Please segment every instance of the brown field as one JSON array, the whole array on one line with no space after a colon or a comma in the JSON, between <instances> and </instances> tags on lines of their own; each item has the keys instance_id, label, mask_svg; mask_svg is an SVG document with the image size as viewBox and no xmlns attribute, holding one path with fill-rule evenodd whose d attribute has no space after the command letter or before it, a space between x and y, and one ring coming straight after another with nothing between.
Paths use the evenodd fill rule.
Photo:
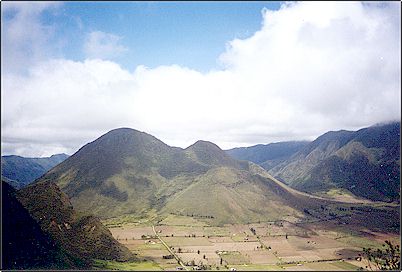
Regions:
<instances>
[{"instance_id":1,"label":"brown field","mask_svg":"<svg viewBox=\"0 0 402 272\"><path fill-rule=\"evenodd\" d=\"M212 270L227 270L232 267L238 270L277 270L308 271L315 270L326 271L356 270L364 266L363 262L354 260L365 246L380 247L384 240L389 240L399 244L399 235L395 233L385 233L365 231L356 232L350 231L347 227L337 226L333 228L319 228L324 225L314 223L297 225L293 223L284 221L238 225L210 226L197 222L194 218L186 219L181 217L177 225L172 217L164 221L162 225L155 226L155 234L152 227L129 225L110 228L112 235L125 245L141 259L152 261L156 263L165 270L175 270L180 266L175 258L171 259L163 259L163 257L171 254L160 239L162 239L183 264L192 269L192 266L205 265ZM255 229L256 235L252 234L251 228ZM196 222L193 227L188 224Z\"/></svg>"}]
</instances>

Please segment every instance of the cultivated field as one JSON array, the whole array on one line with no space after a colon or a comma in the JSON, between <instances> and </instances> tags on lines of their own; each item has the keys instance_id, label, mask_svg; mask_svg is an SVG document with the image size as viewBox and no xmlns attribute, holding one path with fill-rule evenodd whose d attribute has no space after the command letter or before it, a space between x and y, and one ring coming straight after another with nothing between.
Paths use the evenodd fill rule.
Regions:
<instances>
[{"instance_id":1,"label":"cultivated field","mask_svg":"<svg viewBox=\"0 0 402 272\"><path fill-rule=\"evenodd\" d=\"M286 221L264 222L253 224L214 226L209 226L204 222L183 216L171 215L156 226L149 225L127 224L117 227L111 227L110 230L115 238L125 245L150 267L166 270L191 270L195 269L222 270L228 270L232 268L238 270L321 270L327 270L331 271L340 270L357 270L366 266L365 262L356 260L364 247L379 247L387 239L399 244L399 235L394 233L382 233L370 231L363 231L359 233L337 222L332 222L333 226L328 226L331 222L326 221L320 225L316 222L299 224ZM115 263L113 268L118 269ZM124 266L129 270L130 266ZM134 271L136 266L132 266Z\"/></svg>"}]
</instances>

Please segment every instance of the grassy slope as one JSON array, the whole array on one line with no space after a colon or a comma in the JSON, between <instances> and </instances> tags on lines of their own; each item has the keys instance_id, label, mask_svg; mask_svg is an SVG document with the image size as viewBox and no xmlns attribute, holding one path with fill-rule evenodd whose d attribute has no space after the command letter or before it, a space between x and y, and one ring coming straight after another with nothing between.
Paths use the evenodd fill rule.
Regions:
<instances>
[{"instance_id":1,"label":"grassy slope","mask_svg":"<svg viewBox=\"0 0 402 272\"><path fill-rule=\"evenodd\" d=\"M297 153L293 157L270 170L271 174L285 181L294 188L308 192L323 193L335 188L341 188L352 193L357 196L374 200L391 201L399 198L400 178L400 146L399 142L400 128L400 122L386 125L371 127L354 132L348 131L329 132L321 136Z\"/></svg>"},{"instance_id":2,"label":"grassy slope","mask_svg":"<svg viewBox=\"0 0 402 272\"><path fill-rule=\"evenodd\" d=\"M192 215L210 224L242 223L280 219L287 215L300 218L309 217L305 209L311 210L313 217L321 216L321 206L338 205L337 203L298 192L277 181L263 169L251 163L237 161L229 157L217 146L208 142L200 141L186 149L170 147L148 134L129 129L119 129L110 132L82 148L78 152L46 174L41 181L56 181L69 196L75 208L84 214L92 213L104 219L129 215L151 219L156 223L171 213L177 214ZM321 153L317 153L314 157L323 157L326 153L339 149L339 144L320 141L307 152L314 151L316 146L320 146ZM348 132L342 141L347 143ZM330 133L328 137L332 139L336 137Z\"/></svg>"},{"instance_id":3,"label":"grassy slope","mask_svg":"<svg viewBox=\"0 0 402 272\"><path fill-rule=\"evenodd\" d=\"M105 270L114 270L135 271L159 271L163 270L159 265L153 262L149 261L124 262L109 261L101 260L95 260L93 267L93 269L98 270L96 269Z\"/></svg>"},{"instance_id":4,"label":"grassy slope","mask_svg":"<svg viewBox=\"0 0 402 272\"><path fill-rule=\"evenodd\" d=\"M90 264L92 258L98 258L116 260L129 260L132 256L128 249L116 241L112 236L109 230L104 227L97 218L90 216L81 216L75 211L68 198L54 183L44 182L37 182L26 187L17 192L17 198L28 211L33 218L39 223L43 231L49 235L64 252L83 263Z\"/></svg>"},{"instance_id":5,"label":"grassy slope","mask_svg":"<svg viewBox=\"0 0 402 272\"><path fill-rule=\"evenodd\" d=\"M56 245L55 241L46 233L42 230L40 226L31 216L28 212L17 199L15 190L9 185L2 181L2 215L3 219L2 230L2 269L54 269L79 268L80 264L74 258L64 253L62 249Z\"/></svg>"},{"instance_id":6,"label":"grassy slope","mask_svg":"<svg viewBox=\"0 0 402 272\"><path fill-rule=\"evenodd\" d=\"M167 213L173 213L187 215L193 214L198 218L213 216L213 219L209 219L208 221L219 224L228 223L238 223L255 222L261 220L274 220L296 212L291 208L286 206L278 196L268 190L261 180L251 175L247 171L237 170L232 168L222 167L213 169L202 176L197 178L193 183L184 190L178 192L166 205L162 212Z\"/></svg>"}]
</instances>

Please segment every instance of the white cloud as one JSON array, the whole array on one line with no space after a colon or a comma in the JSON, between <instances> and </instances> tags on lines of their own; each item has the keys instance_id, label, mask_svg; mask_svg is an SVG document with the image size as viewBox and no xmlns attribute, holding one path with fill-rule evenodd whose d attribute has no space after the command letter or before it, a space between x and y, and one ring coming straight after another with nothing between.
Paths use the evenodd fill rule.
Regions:
<instances>
[{"instance_id":1,"label":"white cloud","mask_svg":"<svg viewBox=\"0 0 402 272\"><path fill-rule=\"evenodd\" d=\"M1 42L2 52L1 61L2 73L12 73L25 72L26 68L37 62L45 59L53 55L55 50L50 46L49 41L53 36L55 30L54 26L41 23L40 16L44 10L58 7L63 3L57 2L27 2L23 1L13 2L4 1L1 5L2 11L2 35Z\"/></svg>"},{"instance_id":2,"label":"white cloud","mask_svg":"<svg viewBox=\"0 0 402 272\"><path fill-rule=\"evenodd\" d=\"M89 33L86 39L84 46L84 51L87 57L90 58L111 59L115 58L128 51L129 49L120 44L122 38L119 36L113 34L107 33L100 31L94 31Z\"/></svg>"},{"instance_id":3,"label":"white cloud","mask_svg":"<svg viewBox=\"0 0 402 272\"><path fill-rule=\"evenodd\" d=\"M49 155L57 150L72 153L81 146L111 129L122 126L135 128L152 134L169 144L185 147L200 139L213 141L223 148L284 140L311 139L329 130L358 128L389 120L400 120L401 104L400 37L400 5L396 3L381 5L355 2L322 4L314 2L284 4L280 11L263 11L263 28L247 39L231 41L219 60L226 66L224 70L204 73L178 66L162 66L152 69L140 66L133 72L126 71L114 62L95 59L77 62L62 59L42 62L32 67L28 76L6 75L2 81L2 142L3 152L18 153L22 155Z\"/></svg>"}]
</instances>

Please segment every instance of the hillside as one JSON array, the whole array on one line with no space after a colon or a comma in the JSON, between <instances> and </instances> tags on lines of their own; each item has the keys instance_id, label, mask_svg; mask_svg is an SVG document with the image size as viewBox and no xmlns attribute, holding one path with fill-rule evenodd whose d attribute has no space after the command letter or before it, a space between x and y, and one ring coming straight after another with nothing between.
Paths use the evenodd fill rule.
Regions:
<instances>
[{"instance_id":1,"label":"hillside","mask_svg":"<svg viewBox=\"0 0 402 272\"><path fill-rule=\"evenodd\" d=\"M104 219L129 214L140 216L163 217L169 214L193 214L217 224L281 219L285 216L303 217L303 209L310 205L315 207L327 202L292 193L273 180L264 170L249 162L235 160L229 156L215 144L204 141L199 141L185 149L169 146L149 134L131 129L123 128L110 131L96 140L82 147L79 151L51 170L38 181L43 182L55 182L70 197L73 204L80 212L94 214ZM304 208L299 204L305 202Z\"/></svg>"},{"instance_id":2,"label":"hillside","mask_svg":"<svg viewBox=\"0 0 402 272\"><path fill-rule=\"evenodd\" d=\"M110 131L92 142L87 144L69 158L52 169L37 181L34 185L57 184L63 192L67 194L76 210L83 216L93 214L112 224L126 218L133 218L134 222L157 224L173 216L190 216L211 226L215 226L284 220L293 221L322 221L333 220L339 216L348 218L358 230L363 227L374 231L383 230L394 232L399 229L398 210L395 206L381 204L373 206L367 201L363 202L354 198L337 201L323 197L315 196L295 190L274 178L263 168L251 162L234 160L215 144L204 141L199 141L185 149L168 146L153 136L133 129L124 128ZM374 216L378 219L375 223L367 219ZM26 194L26 199L36 202Z\"/></svg>"},{"instance_id":3,"label":"hillside","mask_svg":"<svg viewBox=\"0 0 402 272\"><path fill-rule=\"evenodd\" d=\"M294 154L306 146L310 142L304 141L293 141L291 142L282 142L266 144L266 145L261 144L248 147L239 147L227 150L226 149L226 153L232 157L238 160L245 160L253 162L260 165L265 169L268 170L272 168L291 157Z\"/></svg>"},{"instance_id":4,"label":"hillside","mask_svg":"<svg viewBox=\"0 0 402 272\"><path fill-rule=\"evenodd\" d=\"M96 217L79 215L71 204L67 196L61 192L56 184L45 182L37 182L15 192L11 190L5 191L8 200L5 211L13 214L8 217L2 217L7 226L6 231L11 231L10 240L17 248L19 244L24 243L24 239L29 236L25 243L29 242L29 237L35 242L30 245L25 244L17 255L6 255L13 260L18 259L25 249L34 248L29 258L21 255L21 259L28 260L27 268L42 267L42 261L37 260L44 254L49 256L49 261L45 258L44 266L69 268L91 268L92 259L127 260L134 258L128 249L117 242L112 236L109 230L104 227ZM38 262L37 264L29 261L31 257ZM14 247L10 252L14 250L20 250ZM15 232L16 228L22 231Z\"/></svg>"},{"instance_id":5,"label":"hillside","mask_svg":"<svg viewBox=\"0 0 402 272\"><path fill-rule=\"evenodd\" d=\"M50 269L73 268L79 268L74 264L74 260L62 252L61 248L57 246L55 242L48 234L43 231L38 223L32 218L28 212L17 199L15 190L6 182L2 182L2 215L3 219L2 230L2 269Z\"/></svg>"},{"instance_id":6,"label":"hillside","mask_svg":"<svg viewBox=\"0 0 402 272\"><path fill-rule=\"evenodd\" d=\"M68 155L64 154L57 154L50 157L38 158L29 158L18 156L13 155L7 156L2 156L1 160L2 178L16 189L19 189L29 184L41 176L53 167L68 158Z\"/></svg>"},{"instance_id":7,"label":"hillside","mask_svg":"<svg viewBox=\"0 0 402 272\"><path fill-rule=\"evenodd\" d=\"M327 193L340 192L378 201L395 201L399 199L400 183L400 123L393 123L374 126L356 131L345 131L329 132L319 137L296 153L290 158L268 171L274 176L285 182L294 188L307 192L320 194Z\"/></svg>"}]
</instances>

